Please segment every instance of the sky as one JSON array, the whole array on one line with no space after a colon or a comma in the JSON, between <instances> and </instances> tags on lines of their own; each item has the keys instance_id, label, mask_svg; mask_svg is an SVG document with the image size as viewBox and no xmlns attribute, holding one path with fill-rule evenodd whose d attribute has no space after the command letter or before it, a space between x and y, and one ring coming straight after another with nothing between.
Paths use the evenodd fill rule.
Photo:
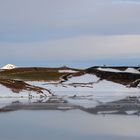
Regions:
<instances>
[{"instance_id":1,"label":"sky","mask_svg":"<svg viewBox=\"0 0 140 140\"><path fill-rule=\"evenodd\" d=\"M139 65L140 55L140 17L139 19L140 11L140 0L11 0L0 0L0 66L10 63L20 66L50 66L52 67L66 65L74 67L88 67L96 65Z\"/></svg>"}]
</instances>

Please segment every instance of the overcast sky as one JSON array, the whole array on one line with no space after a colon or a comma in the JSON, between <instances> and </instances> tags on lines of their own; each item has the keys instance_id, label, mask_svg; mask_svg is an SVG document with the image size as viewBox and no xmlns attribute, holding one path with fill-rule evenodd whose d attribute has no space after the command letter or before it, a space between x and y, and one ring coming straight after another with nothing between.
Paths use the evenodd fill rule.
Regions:
<instances>
[{"instance_id":1,"label":"overcast sky","mask_svg":"<svg viewBox=\"0 0 140 140\"><path fill-rule=\"evenodd\" d=\"M1 66L7 63L14 63L15 65L28 66L58 66L63 65L80 66L107 65L139 65L140 55L140 0L4 0L0 0L0 54Z\"/></svg>"}]
</instances>

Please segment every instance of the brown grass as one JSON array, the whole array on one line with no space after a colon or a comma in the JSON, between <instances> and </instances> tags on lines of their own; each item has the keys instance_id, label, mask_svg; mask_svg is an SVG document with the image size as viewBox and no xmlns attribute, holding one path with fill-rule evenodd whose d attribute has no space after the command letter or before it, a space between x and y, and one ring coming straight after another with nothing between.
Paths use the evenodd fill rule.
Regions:
<instances>
[{"instance_id":1,"label":"brown grass","mask_svg":"<svg viewBox=\"0 0 140 140\"><path fill-rule=\"evenodd\" d=\"M22 81L17 80L5 79L0 79L0 84L10 89L15 93L19 93L24 90L27 91L33 91L37 93L43 93L43 91L48 91L51 95L51 93L48 89L36 86L31 85L26 83Z\"/></svg>"}]
</instances>

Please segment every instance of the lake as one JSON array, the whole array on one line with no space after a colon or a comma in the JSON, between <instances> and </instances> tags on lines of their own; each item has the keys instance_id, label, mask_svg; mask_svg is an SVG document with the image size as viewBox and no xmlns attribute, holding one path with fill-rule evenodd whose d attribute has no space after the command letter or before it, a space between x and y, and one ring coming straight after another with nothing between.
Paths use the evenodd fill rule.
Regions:
<instances>
[{"instance_id":1,"label":"lake","mask_svg":"<svg viewBox=\"0 0 140 140\"><path fill-rule=\"evenodd\" d=\"M140 132L139 134L140 126L140 117L135 115L130 116L124 115L95 115L87 113L86 112L75 109L75 110L66 111L38 110L32 111L34 110L22 110L4 113L0 113L0 140L26 140L24 139L33 140L86 140L121 140L139 140L140 138Z\"/></svg>"}]
</instances>

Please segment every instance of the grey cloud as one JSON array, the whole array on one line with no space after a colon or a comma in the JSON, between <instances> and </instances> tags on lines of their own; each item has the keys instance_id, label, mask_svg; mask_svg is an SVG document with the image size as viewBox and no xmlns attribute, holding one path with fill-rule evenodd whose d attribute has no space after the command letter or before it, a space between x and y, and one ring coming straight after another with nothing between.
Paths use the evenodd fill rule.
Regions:
<instances>
[{"instance_id":1,"label":"grey cloud","mask_svg":"<svg viewBox=\"0 0 140 140\"><path fill-rule=\"evenodd\" d=\"M113 3L120 4L124 3L127 4L140 4L140 0L112 0Z\"/></svg>"},{"instance_id":2,"label":"grey cloud","mask_svg":"<svg viewBox=\"0 0 140 140\"><path fill-rule=\"evenodd\" d=\"M0 1L0 41L4 41L13 40L17 41L17 39L22 40L41 40L41 38L46 39L55 37L56 38L62 35L62 38L76 35L107 34L140 34L140 27L139 29L140 21L139 15L140 11L140 5L113 5L107 0L73 0L69 1L63 0L21 0L7 0L5 1Z\"/></svg>"},{"instance_id":3,"label":"grey cloud","mask_svg":"<svg viewBox=\"0 0 140 140\"><path fill-rule=\"evenodd\" d=\"M36 60L34 61L41 60L39 61L44 60L48 61L52 60L64 60L68 61L81 60L97 59L110 58L117 58L115 57L122 58L137 58L140 54L140 47L139 49L140 43L140 36L138 35L128 35L124 36L87 36L58 40L48 42L36 43L1 43L0 46L1 50L0 55L0 59L5 59L9 58L10 61L10 59L29 60Z\"/></svg>"}]
</instances>

